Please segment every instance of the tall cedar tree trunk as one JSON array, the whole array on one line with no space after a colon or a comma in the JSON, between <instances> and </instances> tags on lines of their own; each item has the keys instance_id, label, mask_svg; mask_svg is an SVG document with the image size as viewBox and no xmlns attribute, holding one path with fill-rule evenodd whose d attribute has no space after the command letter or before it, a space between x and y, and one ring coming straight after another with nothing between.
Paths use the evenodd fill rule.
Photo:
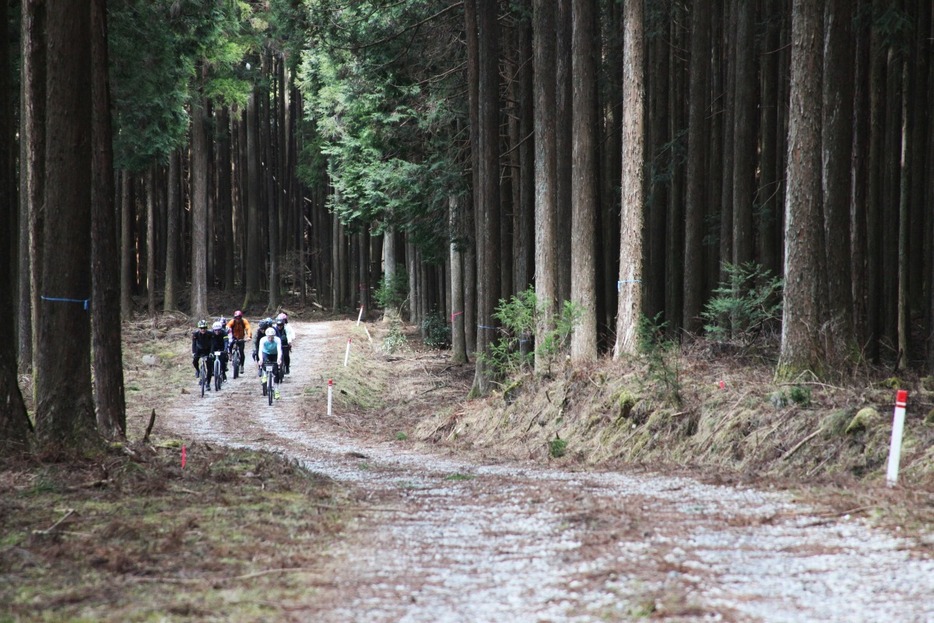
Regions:
<instances>
[{"instance_id":1,"label":"tall cedar tree trunk","mask_svg":"<svg viewBox=\"0 0 934 623\"><path fill-rule=\"evenodd\" d=\"M652 318L664 308L666 273L665 243L667 234L666 223L670 220L667 211L670 207L680 210L681 206L670 206L668 199L674 171L668 136L669 123L674 123L674 109L668 109L667 101L670 89L674 88L670 58L670 49L673 45L674 26L671 22L672 14L670 7L665 7L658 15L666 25L646 41L646 63L651 69L646 80L646 135L645 139L649 172L647 200L644 209L644 256L643 303L645 315ZM675 222L680 225L681 218Z\"/></svg>"},{"instance_id":2,"label":"tall cedar tree trunk","mask_svg":"<svg viewBox=\"0 0 934 623\"><path fill-rule=\"evenodd\" d=\"M464 327L464 277L463 264L464 260L463 245L460 234L463 230L463 208L460 204L462 198L453 194L449 198L449 222L453 234L450 244L450 256L451 324L452 328L451 351L451 361L455 364L465 364L468 360Z\"/></svg>"},{"instance_id":3,"label":"tall cedar tree trunk","mask_svg":"<svg viewBox=\"0 0 934 623\"><path fill-rule=\"evenodd\" d=\"M573 88L571 67L572 63L572 27L571 0L557 0L555 16L555 136L554 148L555 172L554 190L555 194L555 231L567 232L571 228L572 212L572 127L573 123L572 116L577 111L572 111ZM556 272L555 313L571 296L571 235L556 235L555 268Z\"/></svg>"},{"instance_id":4,"label":"tall cedar tree trunk","mask_svg":"<svg viewBox=\"0 0 934 623\"><path fill-rule=\"evenodd\" d=\"M821 208L821 157L822 37L823 3L818 0L794 0L793 5L790 116L787 175L788 189L785 202L786 221L785 242L785 282L781 347L776 378L791 379L808 370L821 378L827 370L822 343L823 312L821 304L825 293L824 274L825 260L823 218Z\"/></svg>"},{"instance_id":5,"label":"tall cedar tree trunk","mask_svg":"<svg viewBox=\"0 0 934 623\"><path fill-rule=\"evenodd\" d=\"M223 289L229 291L233 290L235 281L235 243L234 239L231 164L230 112L228 106L221 106L217 109L215 134L216 146L217 198L216 205L217 219L220 230L219 243L222 247L218 252L218 256L223 262L221 274Z\"/></svg>"},{"instance_id":6,"label":"tall cedar tree trunk","mask_svg":"<svg viewBox=\"0 0 934 623\"><path fill-rule=\"evenodd\" d=\"M408 236L405 236L405 253L407 269L408 284L409 314L408 319L410 323L417 326L421 324L421 319L420 298L419 264L414 244Z\"/></svg>"},{"instance_id":7,"label":"tall cedar tree trunk","mask_svg":"<svg viewBox=\"0 0 934 623\"><path fill-rule=\"evenodd\" d=\"M882 235L881 258L882 262L881 305L883 328L881 335L889 347L897 350L898 335L897 318L898 290L898 264L900 231L899 222L899 157L901 142L901 94L903 87L900 54L891 44L887 50L885 94L884 151L882 176L881 231Z\"/></svg>"},{"instance_id":8,"label":"tall cedar tree trunk","mask_svg":"<svg viewBox=\"0 0 934 623\"><path fill-rule=\"evenodd\" d=\"M35 370L37 351L36 329L38 321L39 289L41 283L42 231L45 218L44 203L44 171L46 83L45 26L45 0L25 0L22 4L22 18L21 103L20 118L22 152L20 171L22 214L27 228L25 250L23 243L19 247L28 254L20 259L20 309L24 314L20 321L20 368Z\"/></svg>"},{"instance_id":9,"label":"tall cedar tree trunk","mask_svg":"<svg viewBox=\"0 0 934 623\"><path fill-rule=\"evenodd\" d=\"M157 250L156 237L156 186L155 182L156 172L156 164L151 164L144 173L145 179L146 233L147 246L146 251L146 281L147 307L150 318L154 318L156 313L156 294L157 290L156 269L156 254Z\"/></svg>"},{"instance_id":10,"label":"tall cedar tree trunk","mask_svg":"<svg viewBox=\"0 0 934 623\"><path fill-rule=\"evenodd\" d=\"M19 250L14 243L15 228L11 227L15 212L15 179L13 150L16 144L13 129L13 92L9 83L11 74L9 46L6 41L0 46L0 146L0 232L0 309L13 309L13 254ZM0 345L0 456L7 456L29 450L30 424L18 382L16 355L13 341L4 339ZM0 24L8 25L8 2L0 3Z\"/></svg>"},{"instance_id":11,"label":"tall cedar tree trunk","mask_svg":"<svg viewBox=\"0 0 934 623\"><path fill-rule=\"evenodd\" d=\"M547 338L554 331L558 284L557 271L557 255L556 122L556 63L555 6L551 0L534 0L534 25L533 29L535 114L535 289L538 306L536 313L534 367L537 374L546 374L554 356L544 348Z\"/></svg>"},{"instance_id":12,"label":"tall cedar tree trunk","mask_svg":"<svg viewBox=\"0 0 934 623\"><path fill-rule=\"evenodd\" d=\"M114 182L110 96L108 72L106 0L91 0L91 30L92 106L93 152L91 198L92 273L93 277L91 323L93 347L93 367L97 425L100 433L108 439L121 439L126 437L126 408L120 314L120 283Z\"/></svg>"},{"instance_id":13,"label":"tall cedar tree trunk","mask_svg":"<svg viewBox=\"0 0 934 623\"><path fill-rule=\"evenodd\" d=\"M606 76L605 135L601 141L601 161L603 165L601 172L601 208L598 221L600 252L601 279L598 283L598 300L601 304L600 325L607 351L611 348L609 344L615 329L618 292L617 285L619 269L619 234L620 206L619 187L621 166L622 80L622 44L623 40L622 11L619 3L614 2L607 6L607 20L605 47L602 54L606 64L604 72Z\"/></svg>"},{"instance_id":14,"label":"tall cedar tree trunk","mask_svg":"<svg viewBox=\"0 0 934 623\"><path fill-rule=\"evenodd\" d=\"M288 103L286 97L286 77L284 56L280 54L275 57L276 77L276 110L275 121L277 133L276 146L276 165L275 190L280 208L279 228L280 254L283 258L291 258L291 254L294 249L294 240L290 234L295 231L297 224L293 221L290 197L288 190L289 177L288 172L288 143L286 133L288 126ZM292 273L292 266L287 265L286 270Z\"/></svg>"},{"instance_id":15,"label":"tall cedar tree trunk","mask_svg":"<svg viewBox=\"0 0 934 623\"><path fill-rule=\"evenodd\" d=\"M736 5L736 30L730 32L735 33L736 43L734 88L735 86L733 143L732 200L734 208L732 234L732 262L736 265L746 264L755 258L755 234L753 213L757 140L757 112L758 103L756 95L757 58L754 34L756 19L756 2L739 0Z\"/></svg>"},{"instance_id":16,"label":"tall cedar tree trunk","mask_svg":"<svg viewBox=\"0 0 934 623\"><path fill-rule=\"evenodd\" d=\"M624 9L623 100L622 178L621 231L616 338L613 352L614 360L625 354L634 354L638 347L638 329L642 314L643 243L644 169L644 133L645 123L644 100L645 94L644 81L645 49L643 0L625 0Z\"/></svg>"},{"instance_id":17,"label":"tall cedar tree trunk","mask_svg":"<svg viewBox=\"0 0 934 623\"><path fill-rule=\"evenodd\" d=\"M708 67L709 74L710 112L708 118L708 146L706 166L706 177L707 187L705 192L707 207L704 219L713 224L705 229L704 234L710 241L705 247L705 264L704 295L721 281L721 242L720 222L723 218L721 206L724 183L723 177L724 159L727 155L723 148L727 124L728 112L725 73L726 62L721 60L727 53L728 48L722 35L724 15L727 11L726 3L711 2L706 6L710 11L710 46L711 62Z\"/></svg>"},{"instance_id":18,"label":"tall cedar tree trunk","mask_svg":"<svg viewBox=\"0 0 934 623\"><path fill-rule=\"evenodd\" d=\"M500 240L499 143L499 95L497 4L496 0L476 0L477 25L478 79L479 187L477 191L477 246L479 270L477 276L477 350L480 355L486 355L496 336L495 330L496 322L493 316L500 293L499 260ZM491 390L492 372L482 356L478 356L471 394L484 395Z\"/></svg>"},{"instance_id":19,"label":"tall cedar tree trunk","mask_svg":"<svg viewBox=\"0 0 934 623\"><path fill-rule=\"evenodd\" d=\"M597 118L598 106L596 73L597 65L595 40L597 7L595 0L573 0L572 14L573 86L573 148L572 153L571 300L581 310L581 318L572 335L571 344L571 359L578 362L594 360L597 356L596 282L595 233L598 182L597 173Z\"/></svg>"},{"instance_id":20,"label":"tall cedar tree trunk","mask_svg":"<svg viewBox=\"0 0 934 623\"><path fill-rule=\"evenodd\" d=\"M534 101L532 59L532 29L530 0L523 0L524 11L517 24L519 69L517 78L518 98L518 116L519 142L517 151L519 160L518 178L519 200L513 233L514 273L514 292L524 291L533 284L534 264L535 161L534 138Z\"/></svg>"},{"instance_id":21,"label":"tall cedar tree trunk","mask_svg":"<svg viewBox=\"0 0 934 623\"><path fill-rule=\"evenodd\" d=\"M396 280L398 260L395 231L392 227L388 227L384 233L383 255L384 259L384 287L390 287L394 286ZM394 303L391 305L387 305L384 310L384 314L387 319L395 319L399 317L400 312L399 308Z\"/></svg>"},{"instance_id":22,"label":"tall cedar tree trunk","mask_svg":"<svg viewBox=\"0 0 934 623\"><path fill-rule=\"evenodd\" d=\"M91 331L89 303L91 296L91 225L92 143L91 70L91 36L89 3L70 0L49 0L47 4L47 58L45 179L46 205L55 206L55 218L44 222L42 273L39 309L37 367L35 379L37 395L36 432L40 447L50 451L69 449L80 451L94 446L98 442L91 383Z\"/></svg>"},{"instance_id":23,"label":"tall cedar tree trunk","mask_svg":"<svg viewBox=\"0 0 934 623\"><path fill-rule=\"evenodd\" d=\"M359 306L364 310L369 309L369 304L367 298L370 283L368 274L370 261L369 255L370 251L370 236L369 231L365 229L359 234L360 242L358 252L358 264L357 268L358 280L358 285L357 289Z\"/></svg>"},{"instance_id":24,"label":"tall cedar tree trunk","mask_svg":"<svg viewBox=\"0 0 934 623\"><path fill-rule=\"evenodd\" d=\"M132 295L133 291L132 270L135 247L133 235L132 210L130 201L131 195L130 189L131 177L128 170L122 170L120 174L119 208L120 212L120 247L121 251L120 262L120 292L121 300L120 307L122 319L129 319L133 311Z\"/></svg>"},{"instance_id":25,"label":"tall cedar tree trunk","mask_svg":"<svg viewBox=\"0 0 934 623\"><path fill-rule=\"evenodd\" d=\"M260 94L258 86L253 88L244 113L246 123L244 147L245 147L246 175L241 179L246 188L246 235L245 296L241 307L246 308L259 300L262 273L265 269L262 253L261 239L262 232L260 216L260 184L259 149L257 111Z\"/></svg>"},{"instance_id":26,"label":"tall cedar tree trunk","mask_svg":"<svg viewBox=\"0 0 934 623\"><path fill-rule=\"evenodd\" d=\"M897 370L908 367L912 354L909 350L909 311L908 300L910 295L909 286L909 251L908 247L909 237L909 172L908 155L911 150L911 138L908 131L909 113L908 61L903 58L901 67L902 85L901 134L899 203L899 231L897 247L898 252L897 267L898 280L897 291L897 341L898 347L895 368Z\"/></svg>"},{"instance_id":27,"label":"tall cedar tree trunk","mask_svg":"<svg viewBox=\"0 0 934 623\"><path fill-rule=\"evenodd\" d=\"M164 312L177 310L176 292L177 288L176 281L178 270L179 226L180 209L179 192L179 156L177 151L173 151L169 156L166 187L166 234L165 273L163 307Z\"/></svg>"},{"instance_id":28,"label":"tall cedar tree trunk","mask_svg":"<svg viewBox=\"0 0 934 623\"><path fill-rule=\"evenodd\" d=\"M331 232L331 238L330 253L331 257L330 288L331 309L338 310L341 304L340 299L340 252L341 226L337 215L332 212L329 215L329 221Z\"/></svg>"},{"instance_id":29,"label":"tall cedar tree trunk","mask_svg":"<svg viewBox=\"0 0 934 623\"><path fill-rule=\"evenodd\" d=\"M673 260L681 257L680 244L683 226L683 204L679 201L670 201L676 182L676 163L672 153L671 134L679 120L677 112L680 102L669 102L676 87L676 66L671 57L676 53L677 46L674 42L677 26L672 7L666 13L669 37L660 32L648 42L647 62L651 70L647 84L648 120L647 137L652 173L649 179L650 188L646 209L646 273L644 286L645 298L645 314L652 319L666 308L666 297L674 298L668 287L680 290L682 280L680 264L675 268ZM666 313L666 326L673 330L680 325L680 314ZM673 299L667 310L673 310L675 303Z\"/></svg>"},{"instance_id":30,"label":"tall cedar tree trunk","mask_svg":"<svg viewBox=\"0 0 934 623\"><path fill-rule=\"evenodd\" d=\"M216 167L214 129L214 105L210 99L204 98L203 103L203 110L205 141L205 150L204 161L206 169L206 242L205 246L206 268L206 283L208 289L217 285L217 262L218 258L216 245L218 236L218 220L216 212Z\"/></svg>"},{"instance_id":31,"label":"tall cedar tree trunk","mask_svg":"<svg viewBox=\"0 0 934 623\"><path fill-rule=\"evenodd\" d=\"M276 159L275 133L272 126L274 122L274 92L267 92L263 98L261 129L262 152L265 156L265 166L263 170L263 178L266 185L267 230L269 255L268 276L269 294L267 308L272 314L280 308L280 274L279 266L280 254L279 233L280 207L279 194L275 190Z\"/></svg>"},{"instance_id":32,"label":"tall cedar tree trunk","mask_svg":"<svg viewBox=\"0 0 934 623\"><path fill-rule=\"evenodd\" d=\"M520 109L522 60L520 48L521 27L519 21L509 31L511 36L506 38L504 53L505 74L513 77L506 80L505 115L507 129L505 151L506 162L504 168L505 172L502 187L504 196L508 193L508 204L503 202L504 225L503 242L513 248L508 263L510 272L503 280L504 298L524 289L526 284L517 283L517 273L527 267L519 268L519 264L524 262L516 246L521 236L520 226L521 198L522 189L520 148L522 140L520 129L520 118L522 113Z\"/></svg>"},{"instance_id":33,"label":"tall cedar tree trunk","mask_svg":"<svg viewBox=\"0 0 934 623\"><path fill-rule=\"evenodd\" d=\"M881 28L874 21L870 33L869 102L869 130L866 220L866 262L867 340L867 358L874 363L878 363L880 355L880 339L883 326L881 298L881 255L882 235L881 204L883 200L882 181L884 101L885 69L885 52ZM877 16L883 7L881 0L872 0L872 13Z\"/></svg>"},{"instance_id":34,"label":"tall cedar tree trunk","mask_svg":"<svg viewBox=\"0 0 934 623\"><path fill-rule=\"evenodd\" d=\"M854 18L851 3L844 0L829 0L824 10L822 121L822 181L825 240L835 242L827 245L827 312L831 322L829 326L831 352L827 353L831 364L839 363L857 343L853 334L851 277L850 268L850 231L852 127L853 121L853 47L852 26Z\"/></svg>"},{"instance_id":35,"label":"tall cedar tree trunk","mask_svg":"<svg viewBox=\"0 0 934 623\"><path fill-rule=\"evenodd\" d=\"M345 225L335 217L338 223L337 232L334 243L336 245L337 255L335 267L337 291L338 309L346 309L352 306L349 296L349 280L348 255L349 237Z\"/></svg>"},{"instance_id":36,"label":"tall cedar tree trunk","mask_svg":"<svg viewBox=\"0 0 934 623\"><path fill-rule=\"evenodd\" d=\"M683 307L682 320L685 331L692 335L698 333L702 326L700 314L702 310L704 291L704 233L706 180L707 176L706 161L708 137L707 107L708 79L710 29L709 12L709 0L696 0L692 7L691 26L690 75L688 105L688 131L684 250L683 263Z\"/></svg>"},{"instance_id":37,"label":"tall cedar tree trunk","mask_svg":"<svg viewBox=\"0 0 934 623\"><path fill-rule=\"evenodd\" d=\"M737 3L742 3L747 0L732 0L724 3L723 21L725 26L722 30L723 46L727 54L722 63L722 70L725 74L722 85L724 90L721 95L723 103L723 122L721 167L720 171L721 183L719 234L719 250L720 282L726 281L728 277L724 264L733 261L733 232L734 202L733 197L734 143L736 86L735 82L736 42L734 35L737 31Z\"/></svg>"},{"instance_id":38,"label":"tall cedar tree trunk","mask_svg":"<svg viewBox=\"0 0 934 623\"><path fill-rule=\"evenodd\" d=\"M532 76L532 9L531 0L523 0L515 28L517 41L516 50L518 57L518 74L514 82L517 91L518 115L518 146L515 151L518 157L517 180L513 183L518 192L518 202L513 208L512 250L513 254L513 289L516 293L524 291L533 286L535 267L535 119L534 103L535 95ZM526 358L532 353L532 340L524 339L518 344L522 356Z\"/></svg>"},{"instance_id":39,"label":"tall cedar tree trunk","mask_svg":"<svg viewBox=\"0 0 934 623\"><path fill-rule=\"evenodd\" d=\"M854 115L852 131L853 152L851 162L852 197L851 218L851 266L854 333L858 344L869 345L869 322L867 314L868 296L868 268L867 264L868 242L867 220L868 216L869 179L868 170L870 103L870 24L865 20L853 26L858 29L855 34L854 65ZM856 10L862 13L867 10L872 0L860 0Z\"/></svg>"},{"instance_id":40,"label":"tall cedar tree trunk","mask_svg":"<svg viewBox=\"0 0 934 623\"><path fill-rule=\"evenodd\" d=\"M922 335L927 335L930 330L930 324L927 306L923 302L923 296L926 291L925 285L931 268L931 242L927 237L931 211L926 208L932 204L925 202L925 189L931 187L931 178L925 176L925 167L931 164L926 161L925 152L931 130L930 112L927 106L917 106L914 101L930 102L926 97L930 84L928 76L932 63L925 59L931 59L933 42L930 38L931 22L934 9L930 2L917 1L918 26L914 29L913 56L910 62L912 74L909 84L911 91L908 95L910 116L908 134L911 138L911 149L909 157L909 194L911 221L909 228L910 237L908 243L910 255L909 266L913 267L910 274L909 290L922 323ZM918 355L925 355L924 342L919 340L916 349Z\"/></svg>"},{"instance_id":41,"label":"tall cedar tree trunk","mask_svg":"<svg viewBox=\"0 0 934 623\"><path fill-rule=\"evenodd\" d=\"M760 126L759 181L757 189L757 203L760 207L758 221L758 263L775 276L781 273L779 251L781 204L779 200L780 179L779 168L780 153L778 131L779 111L783 106L778 97L780 17L772 7L772 0L765 0L762 11L765 22L765 30L760 63Z\"/></svg>"},{"instance_id":42,"label":"tall cedar tree trunk","mask_svg":"<svg viewBox=\"0 0 934 623\"><path fill-rule=\"evenodd\" d=\"M928 257L928 272L926 281L928 296L927 307L928 329L928 353L927 358L928 370L934 369L934 314L934 263L929 252ZM934 118L928 116L928 130L925 137L925 168L918 174L922 174L927 181L934 180ZM929 63L927 78L927 102L934 101L934 63ZM924 248L930 251L934 242L934 218L929 218L925 232L927 244ZM934 205L934 184L925 183L924 204L928 206ZM927 43L929 55L934 47L934 16L930 17Z\"/></svg>"},{"instance_id":43,"label":"tall cedar tree trunk","mask_svg":"<svg viewBox=\"0 0 934 623\"><path fill-rule=\"evenodd\" d=\"M478 325L484 324L479 319L479 289L478 275L484 275L478 237L480 177L479 120L479 63L477 9L477 0L465 0L464 4L467 92L468 96L468 124L470 168L469 195L464 219L466 243L465 260L465 337L469 354L478 351Z\"/></svg>"},{"instance_id":44,"label":"tall cedar tree trunk","mask_svg":"<svg viewBox=\"0 0 934 623\"><path fill-rule=\"evenodd\" d=\"M208 199L208 152L204 103L198 93L192 101L191 122L191 219L192 223L191 238L191 315L197 319L207 319L209 314L207 299L207 277Z\"/></svg>"}]
</instances>

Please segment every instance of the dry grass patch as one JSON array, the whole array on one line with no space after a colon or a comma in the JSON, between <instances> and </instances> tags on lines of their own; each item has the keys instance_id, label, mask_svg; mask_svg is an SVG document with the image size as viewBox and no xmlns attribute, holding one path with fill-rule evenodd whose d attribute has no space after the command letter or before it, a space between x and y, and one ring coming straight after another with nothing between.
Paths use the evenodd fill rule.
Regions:
<instances>
[{"instance_id":1,"label":"dry grass patch","mask_svg":"<svg viewBox=\"0 0 934 623\"><path fill-rule=\"evenodd\" d=\"M185 448L186 466L181 468L181 449L170 444L157 448L149 446L114 447L99 457L65 464L0 464L0 564L6 581L0 584L0 620L45 621L78 620L113 621L149 620L171 612L173 619L244 621L276 617L282 604L310 599L321 554L341 529L345 519L339 508L346 502L335 485L276 455L196 445Z\"/></svg>"}]
</instances>

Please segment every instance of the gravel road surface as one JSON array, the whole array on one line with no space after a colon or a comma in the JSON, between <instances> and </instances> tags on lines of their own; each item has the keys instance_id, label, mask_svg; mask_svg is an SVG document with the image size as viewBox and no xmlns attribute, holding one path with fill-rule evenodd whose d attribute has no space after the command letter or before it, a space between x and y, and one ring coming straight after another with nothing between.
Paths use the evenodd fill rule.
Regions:
<instances>
[{"instance_id":1,"label":"gravel road surface","mask_svg":"<svg viewBox=\"0 0 934 623\"><path fill-rule=\"evenodd\" d=\"M687 478L623 472L561 471L531 464L475 462L419 444L354 435L304 393L305 387L322 386L327 370L321 353L345 342L347 323L295 323L298 337L292 372L282 386L282 399L269 408L261 396L259 381L249 373L193 406L191 396L167 409L161 425L189 439L283 452L314 470L359 489L362 502L346 535L322 563L322 571L310 583L308 600L291 608L296 620L342 623L515 623L635 621L641 620L755 622L934 623L934 563L917 542L870 527L861 520L795 503L787 494L699 483Z\"/></svg>"}]
</instances>

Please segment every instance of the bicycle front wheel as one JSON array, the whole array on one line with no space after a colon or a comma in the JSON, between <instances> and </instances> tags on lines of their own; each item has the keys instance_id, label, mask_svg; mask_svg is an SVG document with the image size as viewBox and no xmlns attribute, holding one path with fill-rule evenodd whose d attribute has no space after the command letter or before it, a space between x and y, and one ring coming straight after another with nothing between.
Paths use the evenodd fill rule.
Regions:
<instances>
[{"instance_id":1,"label":"bicycle front wheel","mask_svg":"<svg viewBox=\"0 0 934 623\"><path fill-rule=\"evenodd\" d=\"M215 390L219 391L221 389L223 372L222 371L222 366L219 355L214 360L214 384Z\"/></svg>"},{"instance_id":2,"label":"bicycle front wheel","mask_svg":"<svg viewBox=\"0 0 934 623\"><path fill-rule=\"evenodd\" d=\"M199 380L202 398L204 397L205 389L206 391L208 381L206 360L202 357L201 361L199 373Z\"/></svg>"},{"instance_id":3,"label":"bicycle front wheel","mask_svg":"<svg viewBox=\"0 0 934 623\"><path fill-rule=\"evenodd\" d=\"M267 375L267 380L266 391L268 399L268 404L272 406L274 396L273 381L274 373L270 372Z\"/></svg>"}]
</instances>

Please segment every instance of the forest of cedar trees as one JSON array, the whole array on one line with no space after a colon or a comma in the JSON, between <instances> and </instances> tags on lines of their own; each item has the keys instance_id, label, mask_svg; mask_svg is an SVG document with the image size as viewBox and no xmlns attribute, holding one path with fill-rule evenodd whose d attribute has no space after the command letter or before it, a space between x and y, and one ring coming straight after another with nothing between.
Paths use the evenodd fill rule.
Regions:
<instances>
[{"instance_id":1,"label":"forest of cedar trees","mask_svg":"<svg viewBox=\"0 0 934 623\"><path fill-rule=\"evenodd\" d=\"M4 36L0 52L0 304L12 330L0 344L0 439L5 451L37 446L51 451L124 436L126 425L120 326L128 318L177 311L196 321L227 312L208 308L208 291L233 292L253 315L275 312L286 296L334 311L385 308L419 327L436 318L450 329L451 358L477 365L473 393L487 393L498 371L485 356L501 331L500 303L535 289L530 342L544 345L573 309L573 330L559 348L534 348L532 366L542 372L556 355L580 363L632 353L646 333L667 341L771 339L776 378L840 376L862 365L926 371L934 367L934 119L934 20L927 0L0 0ZM32 372L36 413L27 416L17 374Z\"/></svg>"}]
</instances>

